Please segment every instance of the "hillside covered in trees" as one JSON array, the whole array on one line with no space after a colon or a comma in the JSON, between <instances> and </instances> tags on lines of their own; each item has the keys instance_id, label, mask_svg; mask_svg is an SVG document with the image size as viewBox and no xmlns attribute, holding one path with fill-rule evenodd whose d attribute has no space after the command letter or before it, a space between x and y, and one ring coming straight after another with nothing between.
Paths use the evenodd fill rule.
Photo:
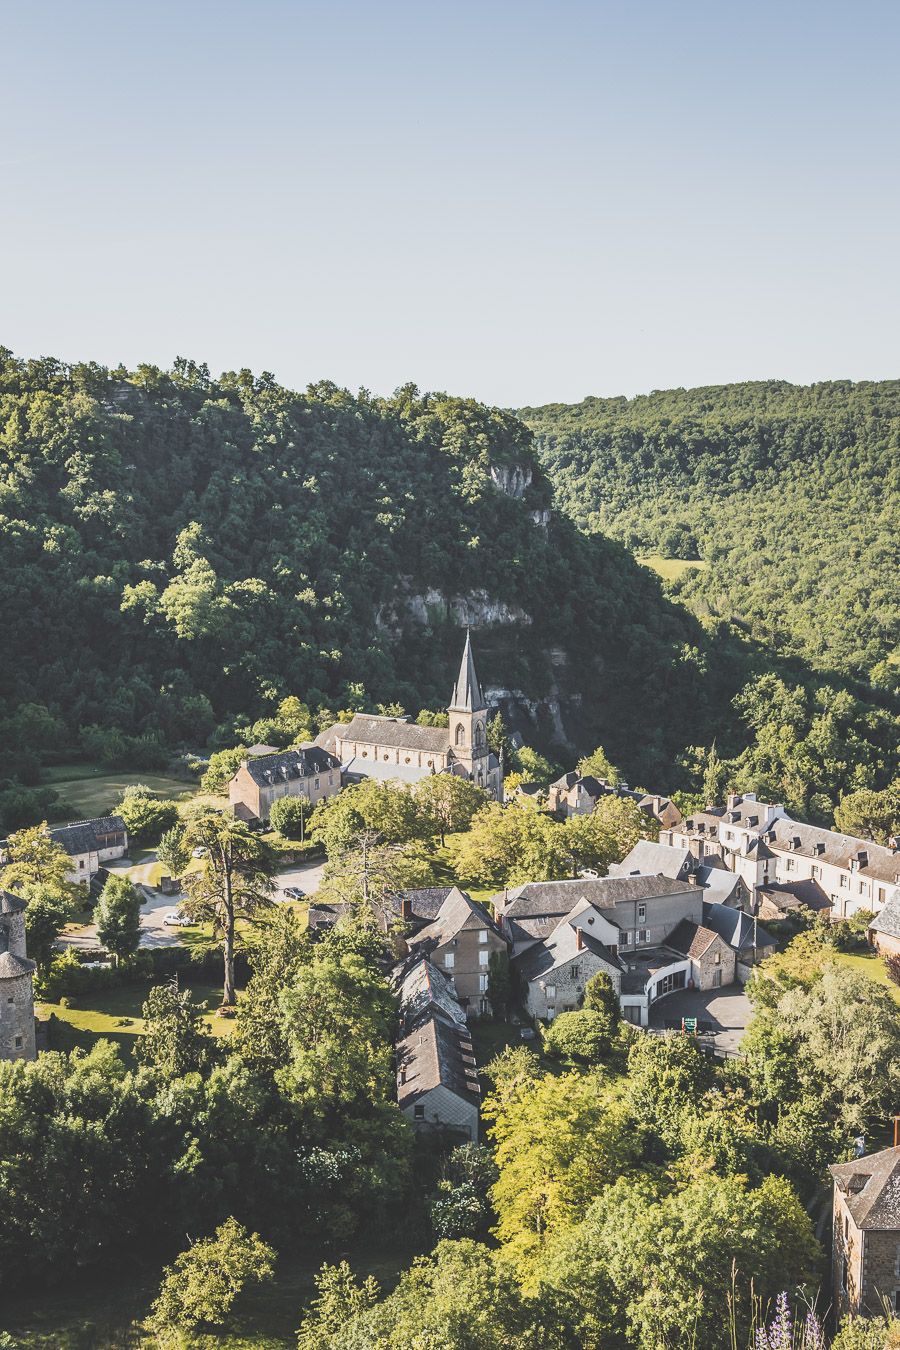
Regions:
<instances>
[{"instance_id":1,"label":"hillside covered in trees","mask_svg":"<svg viewBox=\"0 0 900 1350\"><path fill-rule=\"evenodd\" d=\"M523 409L522 418L536 434L536 450L554 485L557 502L582 529L616 538L636 553L706 561L707 569L685 572L674 585L675 593L698 614L740 622L758 640L807 659L819 669L849 673L884 685L894 676L886 664L900 644L900 529L900 381L873 383L830 382L804 387L773 381L655 392L638 398L588 398L579 404Z\"/></svg>"},{"instance_id":2,"label":"hillside covered in trees","mask_svg":"<svg viewBox=\"0 0 900 1350\"><path fill-rule=\"evenodd\" d=\"M344 709L400 704L411 713L445 707L460 651L461 624L473 623L481 678L528 740L568 763L600 743L630 781L665 789L700 790L711 754L736 759L732 779L808 809L812 792L830 792L811 809L826 818L844 790L885 785L897 767L889 693L817 675L801 661L774 653L724 620L700 619L678 604L620 542L577 528L597 521L550 510L551 489L534 456L531 433L518 417L463 399L404 388L387 400L321 383L300 394L244 371L211 378L205 367L179 360L169 372L17 360L7 351L0 358L0 606L3 617L3 660L0 664L0 826L8 829L40 817L41 765L71 756L142 769L163 766L174 750L195 752L238 743L254 719L273 718L285 697L303 700L313 731ZM848 624L847 642L858 633L870 664L886 651L891 601L889 578L879 576L881 609L872 583L871 616ZM568 507L563 461L572 468L570 492L584 492L573 466L591 457L575 438L542 436L539 443ZM633 464L632 507L654 507ZM609 438L620 447L640 436L622 431ZM841 585L855 587L859 569L847 567ZM669 486L659 478L659 513Z\"/></svg>"}]
</instances>

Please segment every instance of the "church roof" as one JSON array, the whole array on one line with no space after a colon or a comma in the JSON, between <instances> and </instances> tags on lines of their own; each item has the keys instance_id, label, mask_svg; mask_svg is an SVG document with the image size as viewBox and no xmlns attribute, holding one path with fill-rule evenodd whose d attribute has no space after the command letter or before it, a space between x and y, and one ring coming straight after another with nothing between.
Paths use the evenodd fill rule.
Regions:
<instances>
[{"instance_id":1,"label":"church roof","mask_svg":"<svg viewBox=\"0 0 900 1350\"><path fill-rule=\"evenodd\" d=\"M448 728L422 726L406 720L369 714L356 714L349 723L336 725L334 742L364 744L445 754L450 745L450 733Z\"/></svg>"},{"instance_id":2,"label":"church roof","mask_svg":"<svg viewBox=\"0 0 900 1350\"><path fill-rule=\"evenodd\" d=\"M475 670L470 633L467 629L466 640L459 671L450 706L453 710L465 710L471 712L484 710L486 706Z\"/></svg>"}]
</instances>

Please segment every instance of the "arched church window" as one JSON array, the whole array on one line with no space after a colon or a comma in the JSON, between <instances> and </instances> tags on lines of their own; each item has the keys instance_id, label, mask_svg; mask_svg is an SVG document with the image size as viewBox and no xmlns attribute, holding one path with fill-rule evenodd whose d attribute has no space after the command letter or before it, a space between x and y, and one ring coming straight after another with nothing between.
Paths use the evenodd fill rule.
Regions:
<instances>
[{"instance_id":1,"label":"arched church window","mask_svg":"<svg viewBox=\"0 0 900 1350\"><path fill-rule=\"evenodd\" d=\"M482 726L480 723L476 725L475 736L475 743L477 747L482 747L484 743L484 731Z\"/></svg>"},{"instance_id":2,"label":"arched church window","mask_svg":"<svg viewBox=\"0 0 900 1350\"><path fill-rule=\"evenodd\" d=\"M465 729L464 724L460 723L456 726L455 739L455 743L457 746L461 746L465 744Z\"/></svg>"}]
</instances>

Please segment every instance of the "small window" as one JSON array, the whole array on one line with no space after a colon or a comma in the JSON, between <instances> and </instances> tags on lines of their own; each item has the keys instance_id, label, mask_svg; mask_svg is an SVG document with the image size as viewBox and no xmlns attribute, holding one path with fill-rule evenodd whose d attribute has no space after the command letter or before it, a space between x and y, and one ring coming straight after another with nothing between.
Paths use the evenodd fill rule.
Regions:
<instances>
[{"instance_id":1,"label":"small window","mask_svg":"<svg viewBox=\"0 0 900 1350\"><path fill-rule=\"evenodd\" d=\"M849 1216L845 1214L844 1219L844 1236L845 1240L849 1239Z\"/></svg>"},{"instance_id":2,"label":"small window","mask_svg":"<svg viewBox=\"0 0 900 1350\"><path fill-rule=\"evenodd\" d=\"M23 1043L23 1039L21 1035L15 1036L15 1048L22 1048Z\"/></svg>"},{"instance_id":3,"label":"small window","mask_svg":"<svg viewBox=\"0 0 900 1350\"><path fill-rule=\"evenodd\" d=\"M452 952L446 952L444 955L444 969L450 969L454 968L455 962L455 954Z\"/></svg>"},{"instance_id":4,"label":"small window","mask_svg":"<svg viewBox=\"0 0 900 1350\"><path fill-rule=\"evenodd\" d=\"M648 943L648 929L640 929L638 935L638 939L639 943Z\"/></svg>"},{"instance_id":5,"label":"small window","mask_svg":"<svg viewBox=\"0 0 900 1350\"><path fill-rule=\"evenodd\" d=\"M579 977L580 968L578 963L574 963L571 968L571 978L578 981Z\"/></svg>"},{"instance_id":6,"label":"small window","mask_svg":"<svg viewBox=\"0 0 900 1350\"><path fill-rule=\"evenodd\" d=\"M480 944L486 944L488 940L488 931L484 929L479 930L479 935L478 940Z\"/></svg>"},{"instance_id":7,"label":"small window","mask_svg":"<svg viewBox=\"0 0 900 1350\"><path fill-rule=\"evenodd\" d=\"M715 957L715 964L717 965L721 964L721 952L716 950Z\"/></svg>"},{"instance_id":8,"label":"small window","mask_svg":"<svg viewBox=\"0 0 900 1350\"><path fill-rule=\"evenodd\" d=\"M864 897L867 893L867 884L861 880L858 884L859 894Z\"/></svg>"},{"instance_id":9,"label":"small window","mask_svg":"<svg viewBox=\"0 0 900 1350\"><path fill-rule=\"evenodd\" d=\"M483 967L487 966L489 962L489 953L486 949L479 951L479 965Z\"/></svg>"},{"instance_id":10,"label":"small window","mask_svg":"<svg viewBox=\"0 0 900 1350\"><path fill-rule=\"evenodd\" d=\"M849 888L849 877L845 874L841 874L840 879L840 887L844 889Z\"/></svg>"},{"instance_id":11,"label":"small window","mask_svg":"<svg viewBox=\"0 0 900 1350\"><path fill-rule=\"evenodd\" d=\"M7 1003L11 1006L14 1002L14 997L10 995L7 999Z\"/></svg>"},{"instance_id":12,"label":"small window","mask_svg":"<svg viewBox=\"0 0 900 1350\"><path fill-rule=\"evenodd\" d=\"M79 860L78 867L79 865L79 870L84 870L85 866L85 863L83 859Z\"/></svg>"},{"instance_id":13,"label":"small window","mask_svg":"<svg viewBox=\"0 0 900 1350\"><path fill-rule=\"evenodd\" d=\"M481 974L479 977L479 989L482 994L488 992L489 982L489 977L485 974Z\"/></svg>"},{"instance_id":14,"label":"small window","mask_svg":"<svg viewBox=\"0 0 900 1350\"><path fill-rule=\"evenodd\" d=\"M640 923L644 922L646 918L646 904L641 902L638 906L638 919Z\"/></svg>"},{"instance_id":15,"label":"small window","mask_svg":"<svg viewBox=\"0 0 900 1350\"><path fill-rule=\"evenodd\" d=\"M813 863L811 870L811 874L813 879L818 879L821 874L821 868L817 865Z\"/></svg>"},{"instance_id":16,"label":"small window","mask_svg":"<svg viewBox=\"0 0 900 1350\"><path fill-rule=\"evenodd\" d=\"M793 871L794 867L795 859L789 857L784 860L785 862L785 871Z\"/></svg>"},{"instance_id":17,"label":"small window","mask_svg":"<svg viewBox=\"0 0 900 1350\"><path fill-rule=\"evenodd\" d=\"M621 943L622 946L627 947L631 945L631 930L623 930L622 934Z\"/></svg>"},{"instance_id":18,"label":"small window","mask_svg":"<svg viewBox=\"0 0 900 1350\"><path fill-rule=\"evenodd\" d=\"M422 1121L425 1119L425 1108L423 1104L416 1104L414 1107L414 1119Z\"/></svg>"},{"instance_id":19,"label":"small window","mask_svg":"<svg viewBox=\"0 0 900 1350\"><path fill-rule=\"evenodd\" d=\"M546 988L546 996L548 1003L548 1007L551 1003L555 1003L556 993L556 985L548 985Z\"/></svg>"},{"instance_id":20,"label":"small window","mask_svg":"<svg viewBox=\"0 0 900 1350\"><path fill-rule=\"evenodd\" d=\"M878 887L878 898L879 902L884 903L886 900L886 889L883 887Z\"/></svg>"}]
</instances>

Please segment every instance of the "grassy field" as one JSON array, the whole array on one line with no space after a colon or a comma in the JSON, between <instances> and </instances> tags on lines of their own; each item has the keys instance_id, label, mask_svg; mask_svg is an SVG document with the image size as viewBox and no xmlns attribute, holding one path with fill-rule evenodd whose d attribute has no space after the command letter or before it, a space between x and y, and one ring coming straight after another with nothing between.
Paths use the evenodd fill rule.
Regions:
<instances>
[{"instance_id":1,"label":"grassy field","mask_svg":"<svg viewBox=\"0 0 900 1350\"><path fill-rule=\"evenodd\" d=\"M88 1050L99 1039L111 1039L130 1057L133 1052L135 1038L143 1033L144 1027L141 1010L154 981L143 981L69 998L69 1007L63 1007L56 1003L37 1003L36 1008L38 1019L45 1020L54 1014L50 1048L67 1052L76 1047ZM203 1019L213 1035L222 1036L230 1034L233 1026L231 1019L215 1015L222 998L222 987L192 982L189 986L195 1001L204 1003L207 1010Z\"/></svg>"},{"instance_id":2,"label":"grassy field","mask_svg":"<svg viewBox=\"0 0 900 1350\"><path fill-rule=\"evenodd\" d=\"M142 770L109 772L96 765L82 763L53 766L42 772L42 785L55 787L61 796L50 824L64 823L69 820L90 818L108 813L121 798L127 786L139 782L145 784L162 797L170 799L193 795L192 785L186 781Z\"/></svg>"},{"instance_id":3,"label":"grassy field","mask_svg":"<svg viewBox=\"0 0 900 1350\"><path fill-rule=\"evenodd\" d=\"M705 561L682 559L667 559L657 555L648 555L638 558L638 562L645 566L649 567L665 580L671 581L676 580L686 572L692 570L705 570L708 565Z\"/></svg>"},{"instance_id":4,"label":"grassy field","mask_svg":"<svg viewBox=\"0 0 900 1350\"><path fill-rule=\"evenodd\" d=\"M889 979L883 960L874 953L837 953L835 959L839 962L863 974L888 989L897 1004L900 1005L900 987Z\"/></svg>"}]
</instances>

